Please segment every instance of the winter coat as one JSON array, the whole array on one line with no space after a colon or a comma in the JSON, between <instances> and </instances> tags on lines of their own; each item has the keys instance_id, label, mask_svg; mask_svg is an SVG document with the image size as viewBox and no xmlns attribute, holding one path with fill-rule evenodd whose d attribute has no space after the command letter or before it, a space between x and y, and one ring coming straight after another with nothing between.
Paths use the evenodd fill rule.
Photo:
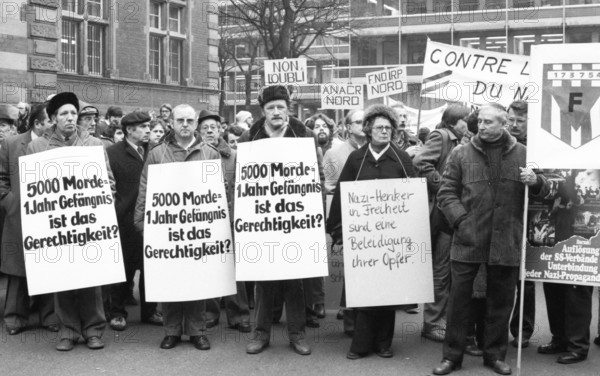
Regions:
<instances>
[{"instance_id":1,"label":"winter coat","mask_svg":"<svg viewBox=\"0 0 600 376\"><path fill-rule=\"evenodd\" d=\"M182 148L175 139L174 133L170 132L163 142L154 147L149 153L141 176L139 190L134 217L134 225L137 231L143 232L147 182L148 176L148 166L152 164L157 164L177 162L204 160L220 160L219 152L213 147L203 142L197 136L195 141L187 150Z\"/></svg>"},{"instance_id":2,"label":"winter coat","mask_svg":"<svg viewBox=\"0 0 600 376\"><path fill-rule=\"evenodd\" d=\"M520 180L520 167L526 167L526 147L519 143L505 131L505 140L501 148L501 162L495 195L488 157L485 151L486 145L475 135L468 144L455 148L448 158L437 197L440 207L454 232L451 249L451 259L462 262L485 263L492 265L519 266L521 258L525 186ZM543 196L540 180L538 184L529 190Z\"/></svg>"},{"instance_id":3,"label":"winter coat","mask_svg":"<svg viewBox=\"0 0 600 376\"><path fill-rule=\"evenodd\" d=\"M28 144L31 142L31 131L4 139L0 147L0 194L3 198L0 202L0 206L6 211L6 215L3 228L1 251L1 271L6 274L17 276L26 277L25 268L21 222L20 199L20 177L18 159L21 156L25 155Z\"/></svg>"},{"instance_id":4,"label":"winter coat","mask_svg":"<svg viewBox=\"0 0 600 376\"><path fill-rule=\"evenodd\" d=\"M339 233L342 224L341 201L341 195L340 186L341 182L354 181L403 178L412 177L416 177L416 173L409 155L392 142L389 147L381 157L376 161L369 149L369 142L350 154L343 168L338 182L336 186L327 223L327 232L331 233L335 231ZM409 307L405 305L394 305L382 307L368 307L375 309L403 309ZM345 307L345 287L342 296L341 305Z\"/></svg>"}]
</instances>

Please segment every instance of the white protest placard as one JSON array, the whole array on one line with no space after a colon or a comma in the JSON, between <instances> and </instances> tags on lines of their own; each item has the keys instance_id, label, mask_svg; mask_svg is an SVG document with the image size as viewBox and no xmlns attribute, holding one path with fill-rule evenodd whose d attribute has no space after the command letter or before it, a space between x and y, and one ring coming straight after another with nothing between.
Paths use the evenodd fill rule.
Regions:
<instances>
[{"instance_id":1,"label":"white protest placard","mask_svg":"<svg viewBox=\"0 0 600 376\"><path fill-rule=\"evenodd\" d=\"M320 85L321 91L321 109L364 109L364 90L362 84L329 83Z\"/></svg>"},{"instance_id":2,"label":"white protest placard","mask_svg":"<svg viewBox=\"0 0 600 376\"><path fill-rule=\"evenodd\" d=\"M531 46L531 79L540 89L537 99L528 105L528 136L527 159L530 164L539 168L551 190L550 195L541 200L530 198L528 210L527 229L526 278L532 280L571 284L600 286L600 161L598 154L600 143L600 44L578 44Z\"/></svg>"},{"instance_id":3,"label":"white protest placard","mask_svg":"<svg viewBox=\"0 0 600 376\"><path fill-rule=\"evenodd\" d=\"M298 58L294 59L264 60L265 81L266 85L297 84L307 84L307 62L305 58Z\"/></svg>"},{"instance_id":4,"label":"white protest placard","mask_svg":"<svg viewBox=\"0 0 600 376\"><path fill-rule=\"evenodd\" d=\"M20 157L19 161L21 174L21 212L25 262L29 295L35 295L117 283L125 281L125 274L113 196L108 177L104 151L101 146L91 147L64 147Z\"/></svg>"},{"instance_id":5,"label":"white protest placard","mask_svg":"<svg viewBox=\"0 0 600 376\"><path fill-rule=\"evenodd\" d=\"M396 179L370 180L340 183L341 195L344 264L346 295L347 307L363 307L432 302L434 300L428 203L426 183L423 179Z\"/></svg>"},{"instance_id":6,"label":"white protest placard","mask_svg":"<svg viewBox=\"0 0 600 376\"><path fill-rule=\"evenodd\" d=\"M149 165L144 222L144 263L147 301L159 302L192 301L236 294L235 275L235 256L232 242L227 200L221 169L221 160L192 161Z\"/></svg>"},{"instance_id":7,"label":"white protest placard","mask_svg":"<svg viewBox=\"0 0 600 376\"><path fill-rule=\"evenodd\" d=\"M528 114L528 134L527 159L539 168L584 169L600 169L598 154L600 147L600 44L576 44L532 46L531 57L531 80L542 91L529 105Z\"/></svg>"},{"instance_id":8,"label":"white protest placard","mask_svg":"<svg viewBox=\"0 0 600 376\"><path fill-rule=\"evenodd\" d=\"M407 81L406 66L398 66L400 67L395 67L368 73L366 74L367 82L367 98L371 99L383 97L401 93L407 91Z\"/></svg>"},{"instance_id":9,"label":"white protest placard","mask_svg":"<svg viewBox=\"0 0 600 376\"><path fill-rule=\"evenodd\" d=\"M236 249L236 280L241 281L283 280L324 276L328 274L322 192L324 188L320 180L314 138L269 138L239 144L237 159L239 169L236 175L234 222Z\"/></svg>"},{"instance_id":10,"label":"white protest placard","mask_svg":"<svg viewBox=\"0 0 600 376\"><path fill-rule=\"evenodd\" d=\"M515 100L528 100L538 90L535 85L529 82L529 56L516 55L454 46L428 40L423 69L423 78L421 92L421 96L480 105L490 102L494 102L506 106Z\"/></svg>"}]
</instances>

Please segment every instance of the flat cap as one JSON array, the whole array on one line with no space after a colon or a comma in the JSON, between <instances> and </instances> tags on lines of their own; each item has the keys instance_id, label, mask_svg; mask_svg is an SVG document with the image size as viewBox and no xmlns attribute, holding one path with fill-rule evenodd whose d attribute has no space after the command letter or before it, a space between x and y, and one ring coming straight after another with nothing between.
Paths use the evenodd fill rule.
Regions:
<instances>
[{"instance_id":1,"label":"flat cap","mask_svg":"<svg viewBox=\"0 0 600 376\"><path fill-rule=\"evenodd\" d=\"M121 120L121 124L123 128L129 126L134 126L139 124L146 123L151 121L151 119L150 115L146 112L138 111L134 111L124 116Z\"/></svg>"},{"instance_id":2,"label":"flat cap","mask_svg":"<svg viewBox=\"0 0 600 376\"><path fill-rule=\"evenodd\" d=\"M87 105L81 109L79 113L79 116L83 116L92 115L98 116L99 114L99 112L97 108L93 106L89 105Z\"/></svg>"},{"instance_id":3,"label":"flat cap","mask_svg":"<svg viewBox=\"0 0 600 376\"><path fill-rule=\"evenodd\" d=\"M58 109L64 105L68 104L72 104L76 109L79 113L79 101L77 97L74 93L70 92L63 92L55 95L50 99L46 108L46 112L50 118Z\"/></svg>"},{"instance_id":4,"label":"flat cap","mask_svg":"<svg viewBox=\"0 0 600 376\"><path fill-rule=\"evenodd\" d=\"M0 119L7 120L8 120L14 123L18 118L19 111L18 108L12 105L8 104L0 104Z\"/></svg>"},{"instance_id":5,"label":"flat cap","mask_svg":"<svg viewBox=\"0 0 600 376\"><path fill-rule=\"evenodd\" d=\"M121 117L123 116L123 112L121 108L116 106L110 106L107 110L106 114L106 118L113 116L116 117Z\"/></svg>"},{"instance_id":6,"label":"flat cap","mask_svg":"<svg viewBox=\"0 0 600 376\"><path fill-rule=\"evenodd\" d=\"M198 124L201 124L204 120L209 119L213 119L220 123L221 121L221 117L217 114L207 110L202 110L199 115L198 120Z\"/></svg>"}]
</instances>

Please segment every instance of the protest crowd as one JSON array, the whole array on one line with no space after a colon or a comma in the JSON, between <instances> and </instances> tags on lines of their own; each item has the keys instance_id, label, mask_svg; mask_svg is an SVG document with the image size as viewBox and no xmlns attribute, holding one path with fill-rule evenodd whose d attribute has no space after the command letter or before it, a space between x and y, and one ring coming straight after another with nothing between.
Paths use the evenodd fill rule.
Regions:
<instances>
[{"instance_id":1,"label":"protest crowd","mask_svg":"<svg viewBox=\"0 0 600 376\"><path fill-rule=\"evenodd\" d=\"M119 106L110 106L104 115L94 106L80 101L75 94L66 91L52 96L43 104L0 105L0 186L2 233L0 270L8 279L3 321L8 334L15 335L30 328L30 301L35 299L41 327L60 333L59 352L72 350L81 337L89 349L102 349L105 326L119 332L129 327L128 306L133 298L134 277L139 270L140 315L142 323L163 326L165 332L159 348L172 350L185 336L199 351L212 348L205 330L218 325L224 308L228 327L253 335L245 350L249 354L259 354L269 346L273 324L280 321L284 307L290 345L297 354L310 355L312 350L305 337L306 327L318 327L325 316L324 277L235 282L236 293L220 298L152 303L146 300L144 257L147 195L151 192L149 166L181 162L220 160L227 199L227 212L233 226L238 213L234 211L238 149L243 144L302 137L314 141L314 157L317 161L324 206L327 194L332 200L325 228L335 246L344 246L342 198L343 183L387 179L425 178L429 202L433 301L423 304L400 304L353 308L346 305L346 292L342 292L337 318L343 321L344 332L353 339L345 357L353 361L373 353L382 358L392 358L396 310L423 314L421 336L443 344L442 361L432 371L439 376L461 369L464 355L482 357L483 365L502 375L512 374L511 366L505 361L508 345L527 347L535 325L535 283L528 281L524 283L524 312L520 318L518 293L526 196L548 200L562 193L569 203L555 210L554 216L567 227L576 192L559 188L543 172L526 167L527 127L527 102L515 101L506 108L491 102L474 110L461 104L448 104L435 129L419 127L400 102L390 106L381 104L345 111L345 120L339 124L320 111L302 122L290 113L290 93L285 85L265 86L258 96L261 115L240 111L230 125L217 113L206 110L198 111L188 104L164 104L156 110L140 109L125 114ZM25 268L18 158L63 147L86 147L103 146L109 185L106 200L114 202L126 279L122 283L30 296ZM593 286L543 283L552 341L536 349L541 354L556 354L558 363L569 364L586 360L589 349ZM569 238L568 230L559 235L558 225L556 237ZM417 125L418 133L410 131L409 124ZM600 336L592 341L600 346Z\"/></svg>"}]
</instances>

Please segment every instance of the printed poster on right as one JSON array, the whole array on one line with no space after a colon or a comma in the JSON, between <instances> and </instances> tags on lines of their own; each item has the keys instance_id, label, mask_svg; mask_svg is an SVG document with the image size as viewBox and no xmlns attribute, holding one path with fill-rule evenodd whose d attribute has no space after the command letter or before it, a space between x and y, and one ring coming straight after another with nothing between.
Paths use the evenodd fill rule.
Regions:
<instances>
[{"instance_id":1,"label":"printed poster on right","mask_svg":"<svg viewBox=\"0 0 600 376\"><path fill-rule=\"evenodd\" d=\"M600 237L600 160L597 155L600 148L600 43L584 44L542 45L532 46L531 54L530 81L538 88L537 93L529 102L527 137L527 162L545 181L545 191L537 199L530 195L526 225L526 279L577 285L600 285Z\"/></svg>"},{"instance_id":2,"label":"printed poster on right","mask_svg":"<svg viewBox=\"0 0 600 376\"><path fill-rule=\"evenodd\" d=\"M544 199L530 199L528 209L526 275L527 279L531 279L582 285L600 285L600 238L598 234L600 230L600 170L596 169L543 169L542 172L551 191Z\"/></svg>"}]
</instances>

